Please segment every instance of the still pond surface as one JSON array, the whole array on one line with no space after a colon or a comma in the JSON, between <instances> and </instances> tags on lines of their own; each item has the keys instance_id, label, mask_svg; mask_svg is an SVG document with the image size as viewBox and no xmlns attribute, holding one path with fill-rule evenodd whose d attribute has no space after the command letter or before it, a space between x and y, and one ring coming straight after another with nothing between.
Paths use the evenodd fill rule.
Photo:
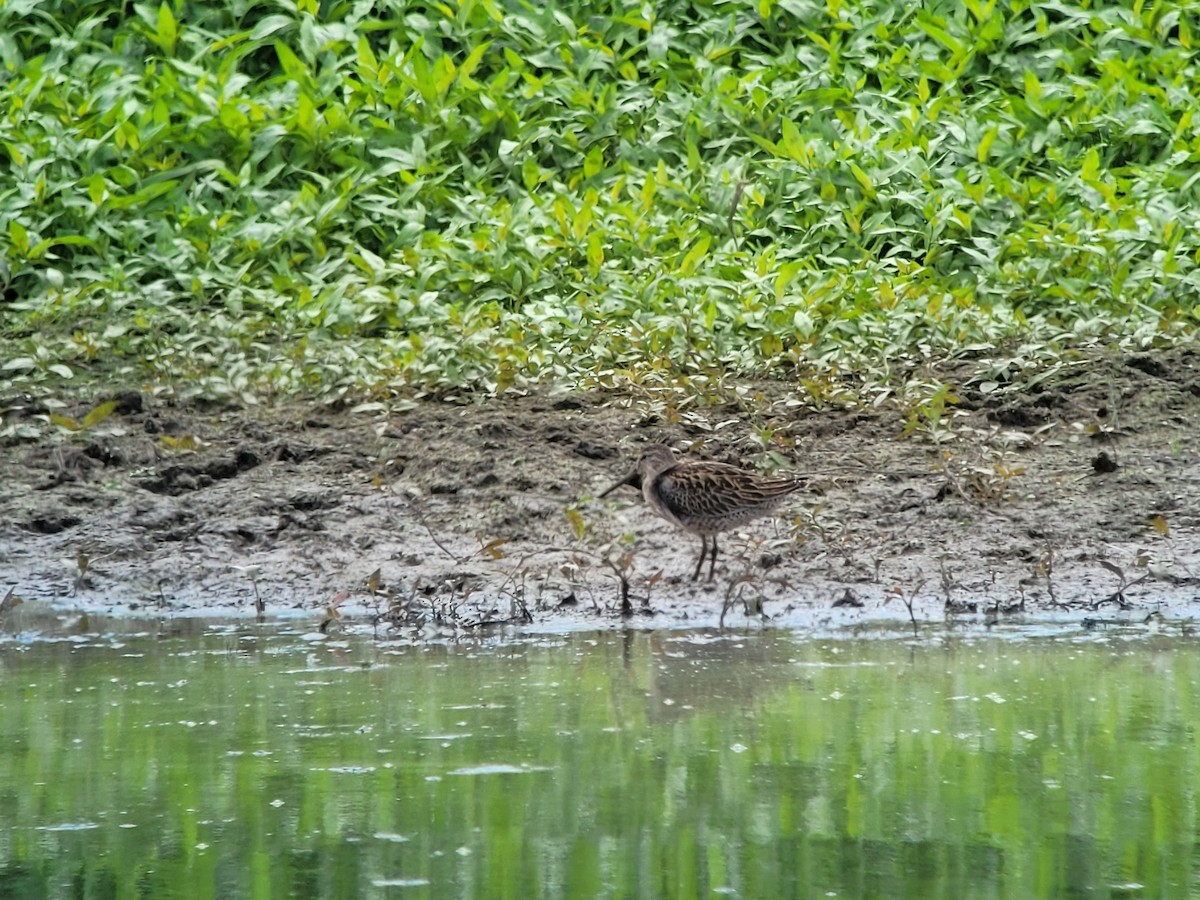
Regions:
<instances>
[{"instance_id":1,"label":"still pond surface","mask_svg":"<svg viewBox=\"0 0 1200 900\"><path fill-rule=\"evenodd\" d=\"M1185 896L1199 892L1200 656L1195 640L1084 632L1032 639L943 635L914 640L812 637L792 632L729 633L627 632L421 646L351 635L322 640L282 627L201 628L178 623L163 628L201 631L45 640L10 634L0 638L0 897L169 898L366 897L969 897Z\"/></svg>"}]
</instances>

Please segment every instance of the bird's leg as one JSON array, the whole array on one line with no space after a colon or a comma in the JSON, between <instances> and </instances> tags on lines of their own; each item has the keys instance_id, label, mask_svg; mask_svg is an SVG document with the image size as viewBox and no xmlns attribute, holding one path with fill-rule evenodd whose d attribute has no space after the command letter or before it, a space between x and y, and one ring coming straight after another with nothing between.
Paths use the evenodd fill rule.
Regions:
<instances>
[{"instance_id":1,"label":"bird's leg","mask_svg":"<svg viewBox=\"0 0 1200 900\"><path fill-rule=\"evenodd\" d=\"M708 579L709 583L713 580L713 576L715 567L715 562L717 554L717 536L715 534L711 536L711 545L709 558L710 560L710 569Z\"/></svg>"},{"instance_id":2,"label":"bird's leg","mask_svg":"<svg viewBox=\"0 0 1200 900\"><path fill-rule=\"evenodd\" d=\"M701 534L702 546L701 552L696 568L693 575L693 581L697 581L703 564L708 547L707 536Z\"/></svg>"}]
</instances>

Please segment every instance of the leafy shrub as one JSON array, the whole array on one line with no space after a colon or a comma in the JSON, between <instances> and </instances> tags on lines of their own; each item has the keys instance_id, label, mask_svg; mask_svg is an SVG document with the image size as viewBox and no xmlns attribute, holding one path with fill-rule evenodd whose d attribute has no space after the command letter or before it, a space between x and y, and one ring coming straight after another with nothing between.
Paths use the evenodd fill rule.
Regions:
<instances>
[{"instance_id":1,"label":"leafy shrub","mask_svg":"<svg viewBox=\"0 0 1200 900\"><path fill-rule=\"evenodd\" d=\"M1149 343L1191 333L1200 317L1197 181L1195 1L1169 5L999 2L905 4L880 0L622 3L598 0L562 6L475 0L446 3L227 0L208 4L14 0L0 6L0 387L79 375L165 379L182 389L216 394L270 390L357 395L400 389L501 388L529 380L650 382L707 372L849 375L883 381L923 358L1023 344L1035 361L1093 342Z\"/></svg>"}]
</instances>

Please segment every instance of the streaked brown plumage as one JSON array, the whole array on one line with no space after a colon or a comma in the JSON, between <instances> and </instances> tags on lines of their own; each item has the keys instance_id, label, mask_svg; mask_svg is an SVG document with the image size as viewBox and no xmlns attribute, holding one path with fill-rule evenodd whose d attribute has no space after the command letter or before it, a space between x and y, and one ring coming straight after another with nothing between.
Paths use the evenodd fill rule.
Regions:
<instances>
[{"instance_id":1,"label":"streaked brown plumage","mask_svg":"<svg viewBox=\"0 0 1200 900\"><path fill-rule=\"evenodd\" d=\"M717 548L717 534L769 514L786 498L805 486L806 481L794 479L771 479L735 466L708 460L680 459L668 445L656 444L642 450L635 470L629 476L598 495L602 498L621 486L632 486L640 489L646 502L659 516L689 532L701 536L702 550L692 580L698 579L706 553L710 561L709 581L713 578Z\"/></svg>"}]
</instances>

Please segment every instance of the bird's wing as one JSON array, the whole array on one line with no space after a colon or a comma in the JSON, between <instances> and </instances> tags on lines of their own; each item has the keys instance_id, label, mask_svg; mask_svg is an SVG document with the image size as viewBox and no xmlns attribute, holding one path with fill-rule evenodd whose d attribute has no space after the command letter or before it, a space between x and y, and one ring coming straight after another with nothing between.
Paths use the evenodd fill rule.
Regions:
<instances>
[{"instance_id":1,"label":"bird's wing","mask_svg":"<svg viewBox=\"0 0 1200 900\"><path fill-rule=\"evenodd\" d=\"M753 509L771 505L803 487L803 483L792 479L763 479L753 473L726 464L707 462L702 464L678 466L661 475L657 482L658 492L664 503L681 515L690 516L723 516L737 511Z\"/></svg>"}]
</instances>

